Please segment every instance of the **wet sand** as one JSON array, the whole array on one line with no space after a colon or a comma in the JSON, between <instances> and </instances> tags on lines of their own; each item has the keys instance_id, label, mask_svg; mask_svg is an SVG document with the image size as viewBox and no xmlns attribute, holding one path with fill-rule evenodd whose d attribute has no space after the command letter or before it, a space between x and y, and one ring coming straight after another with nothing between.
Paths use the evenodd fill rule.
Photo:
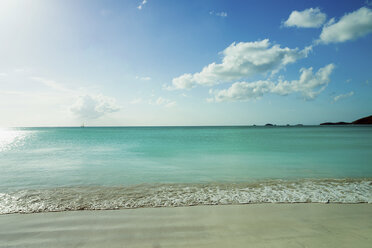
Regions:
<instances>
[{"instance_id":1,"label":"wet sand","mask_svg":"<svg viewBox=\"0 0 372 248\"><path fill-rule=\"evenodd\" d=\"M54 213L20 214L0 215L0 247L158 247L308 247L370 247L372 240L372 204L253 204L251 205L205 206L170 208L151 208L95 211L58 212Z\"/></svg>"}]
</instances>

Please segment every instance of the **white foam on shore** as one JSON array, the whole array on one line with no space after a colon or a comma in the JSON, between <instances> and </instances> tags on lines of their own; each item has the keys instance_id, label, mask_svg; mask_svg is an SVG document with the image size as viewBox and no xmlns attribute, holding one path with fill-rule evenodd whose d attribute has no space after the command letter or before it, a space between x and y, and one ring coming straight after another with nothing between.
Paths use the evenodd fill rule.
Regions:
<instances>
[{"instance_id":1,"label":"white foam on shore","mask_svg":"<svg viewBox=\"0 0 372 248\"><path fill-rule=\"evenodd\" d=\"M58 211L91 210L154 207L174 207L183 206L206 205L244 204L255 203L372 203L372 179L319 179L315 180L305 179L294 181L272 180L253 183L225 184L163 184L149 185L145 184L127 187L110 187L100 186L78 187L64 187L51 189L33 190L25 190L9 193L0 193L0 214L45 212Z\"/></svg>"}]
</instances>

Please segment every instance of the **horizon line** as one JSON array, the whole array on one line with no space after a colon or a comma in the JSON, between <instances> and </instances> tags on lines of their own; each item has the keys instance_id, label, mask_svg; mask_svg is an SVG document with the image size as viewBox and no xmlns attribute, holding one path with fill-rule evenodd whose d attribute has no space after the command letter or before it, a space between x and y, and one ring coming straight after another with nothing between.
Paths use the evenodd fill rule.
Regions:
<instances>
[{"instance_id":1,"label":"horizon line","mask_svg":"<svg viewBox=\"0 0 372 248\"><path fill-rule=\"evenodd\" d=\"M150 127L148 128L155 127L305 127L324 126L328 126L328 125L314 124L274 124L268 123L266 124L262 124L240 125L125 125L121 126L117 125L109 126L111 125L105 125L99 126L101 125L84 126L84 127L76 125L72 126L18 126L4 127L0 127L1 128L83 128L98 128L100 127L105 128L126 127L130 128L145 127ZM351 125L350 124L346 124L344 125L329 125L330 126L369 126L367 125L359 125L355 124Z\"/></svg>"}]
</instances>

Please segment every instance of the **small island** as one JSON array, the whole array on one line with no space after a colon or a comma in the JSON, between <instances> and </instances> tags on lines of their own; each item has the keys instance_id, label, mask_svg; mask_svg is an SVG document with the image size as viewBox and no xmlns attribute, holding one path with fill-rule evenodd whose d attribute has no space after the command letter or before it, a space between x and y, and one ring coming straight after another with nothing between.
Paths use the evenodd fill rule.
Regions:
<instances>
[{"instance_id":1,"label":"small island","mask_svg":"<svg viewBox=\"0 0 372 248\"><path fill-rule=\"evenodd\" d=\"M366 117L356 120L352 122L328 122L322 123L319 125L372 125L372 115L367 117Z\"/></svg>"}]
</instances>

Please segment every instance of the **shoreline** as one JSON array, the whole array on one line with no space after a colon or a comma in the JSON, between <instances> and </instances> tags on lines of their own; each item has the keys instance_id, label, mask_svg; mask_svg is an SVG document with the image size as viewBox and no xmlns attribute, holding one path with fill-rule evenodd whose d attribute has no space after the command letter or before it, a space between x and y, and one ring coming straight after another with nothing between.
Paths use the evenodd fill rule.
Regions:
<instances>
[{"instance_id":1,"label":"shoreline","mask_svg":"<svg viewBox=\"0 0 372 248\"><path fill-rule=\"evenodd\" d=\"M97 210L54 212L27 214L10 214L0 215L0 247L245 247L249 246L256 247L368 247L372 241L372 226L369 222L372 218L372 204L327 204L317 203L295 204L281 203L277 204L267 203L259 204L177 207L143 208L98 211Z\"/></svg>"},{"instance_id":2,"label":"shoreline","mask_svg":"<svg viewBox=\"0 0 372 248\"><path fill-rule=\"evenodd\" d=\"M213 204L195 205L191 205L185 206L187 205L175 206L155 206L151 207L147 206L122 208L95 209L82 209L60 210L50 211L28 212L20 212L0 213L0 219L2 215L3 216L18 215L26 215L49 214L58 213L81 212L90 212L95 213L93 212L114 211L121 211L143 209L164 209L183 208L206 207L216 207L223 206L221 207L231 206L235 207L251 205L310 205L371 205L372 207L372 202L352 202L354 203L346 202L348 203L342 202L254 202L250 203L218 204Z\"/></svg>"},{"instance_id":3,"label":"shoreline","mask_svg":"<svg viewBox=\"0 0 372 248\"><path fill-rule=\"evenodd\" d=\"M256 204L265 203L372 203L372 189L371 178L367 179L323 179L313 180L305 179L292 181L276 180L261 181L246 183L239 183L175 184L146 184L127 186L91 186L65 187L45 189L35 189L23 190L7 193L0 193L0 214L46 212L57 212L79 210L102 210L171 207L222 205Z\"/></svg>"}]
</instances>

